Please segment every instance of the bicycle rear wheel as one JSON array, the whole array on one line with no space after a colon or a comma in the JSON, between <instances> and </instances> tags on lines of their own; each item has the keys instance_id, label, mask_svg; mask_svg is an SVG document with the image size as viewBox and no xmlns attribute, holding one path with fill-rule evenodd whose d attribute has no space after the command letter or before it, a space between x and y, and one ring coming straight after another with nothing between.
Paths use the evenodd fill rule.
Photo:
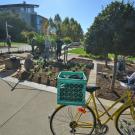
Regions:
<instances>
[{"instance_id":1,"label":"bicycle rear wheel","mask_svg":"<svg viewBox=\"0 0 135 135\"><path fill-rule=\"evenodd\" d=\"M135 117L131 113L130 109L131 111L130 107L126 107L128 108L123 109L119 114L116 120L116 128L118 132L122 135L135 135Z\"/></svg>"},{"instance_id":2,"label":"bicycle rear wheel","mask_svg":"<svg viewBox=\"0 0 135 135\"><path fill-rule=\"evenodd\" d=\"M50 119L50 128L53 134L54 135L77 135L75 134L84 135L91 135L93 131L96 124L96 118L94 113L92 109L87 106L88 107L77 106L73 106L69 105L71 106L61 106L57 109L55 110Z\"/></svg>"}]
</instances>

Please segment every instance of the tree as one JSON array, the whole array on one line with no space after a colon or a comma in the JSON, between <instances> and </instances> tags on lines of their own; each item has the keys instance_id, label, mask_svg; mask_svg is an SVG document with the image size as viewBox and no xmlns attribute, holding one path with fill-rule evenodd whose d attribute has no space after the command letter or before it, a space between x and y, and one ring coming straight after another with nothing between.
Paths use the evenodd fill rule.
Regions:
<instances>
[{"instance_id":1,"label":"tree","mask_svg":"<svg viewBox=\"0 0 135 135\"><path fill-rule=\"evenodd\" d=\"M63 37L67 37L71 38L72 41L81 41L79 40L83 39L83 31L80 24L75 20L74 19L74 18L69 19L67 16L62 23L62 33Z\"/></svg>"},{"instance_id":2,"label":"tree","mask_svg":"<svg viewBox=\"0 0 135 135\"><path fill-rule=\"evenodd\" d=\"M49 27L49 22L50 21L47 20L43 21L43 22L41 26L41 29L43 34L47 35L48 25Z\"/></svg>"},{"instance_id":3,"label":"tree","mask_svg":"<svg viewBox=\"0 0 135 135\"><path fill-rule=\"evenodd\" d=\"M54 22L56 31L56 35L61 38L62 36L62 32L61 27L62 23L61 16L60 18L59 14L56 14L54 18Z\"/></svg>"},{"instance_id":4,"label":"tree","mask_svg":"<svg viewBox=\"0 0 135 135\"><path fill-rule=\"evenodd\" d=\"M70 27L69 18L67 16L62 23L62 36L65 37L70 37Z\"/></svg>"},{"instance_id":5,"label":"tree","mask_svg":"<svg viewBox=\"0 0 135 135\"><path fill-rule=\"evenodd\" d=\"M112 81L111 86L111 90L114 90L115 80L116 76L117 56L120 55L135 55L134 49L135 47L135 10L133 6L134 5L128 2L129 3L127 3L115 1L110 4L104 9L102 11L95 19L94 22L90 28L89 28L85 38L86 38L85 43L87 52L91 52L91 53L103 55L104 54L113 53L114 55L114 68Z\"/></svg>"},{"instance_id":6,"label":"tree","mask_svg":"<svg viewBox=\"0 0 135 135\"><path fill-rule=\"evenodd\" d=\"M5 39L6 37L5 24L6 20L8 24L14 27L8 29L9 31L9 35L11 35L12 40L16 41L20 41L23 40L21 34L21 32L25 30L28 31L32 30L32 28L30 27L24 22L20 19L18 15L10 13L4 12L6 13L0 13L0 33L3 33L1 34L0 35L0 39Z\"/></svg>"},{"instance_id":7,"label":"tree","mask_svg":"<svg viewBox=\"0 0 135 135\"><path fill-rule=\"evenodd\" d=\"M36 34L36 32L32 31L31 32L25 31L24 31L20 33L22 34L20 35L24 36L24 37L27 41L27 43L31 45L32 51L33 54L34 52L35 40L34 42L35 39L34 38Z\"/></svg>"},{"instance_id":8,"label":"tree","mask_svg":"<svg viewBox=\"0 0 135 135\"><path fill-rule=\"evenodd\" d=\"M54 17L54 19L50 18L48 21L47 30L49 26L49 29L51 29L50 34L50 36L54 36L54 35L59 38L68 38L72 40L73 41L79 41L83 39L83 31L80 24L73 18L69 19L71 18L67 17L62 21L62 20L59 14L56 14Z\"/></svg>"},{"instance_id":9,"label":"tree","mask_svg":"<svg viewBox=\"0 0 135 135\"><path fill-rule=\"evenodd\" d=\"M54 22L55 24L59 24L62 23L62 20L59 14L56 14L54 18Z\"/></svg>"}]
</instances>

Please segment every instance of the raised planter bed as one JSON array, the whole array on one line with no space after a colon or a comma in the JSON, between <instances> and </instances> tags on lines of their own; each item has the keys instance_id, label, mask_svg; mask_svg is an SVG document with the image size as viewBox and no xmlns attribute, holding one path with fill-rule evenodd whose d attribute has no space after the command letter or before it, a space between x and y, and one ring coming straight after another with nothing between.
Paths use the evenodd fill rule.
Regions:
<instances>
[{"instance_id":1,"label":"raised planter bed","mask_svg":"<svg viewBox=\"0 0 135 135\"><path fill-rule=\"evenodd\" d=\"M43 84L50 86L56 86L56 78L60 71L83 71L86 75L87 79L89 76L89 74L94 65L93 65L91 60L82 59L78 58L74 58L69 61L68 62L66 65L61 62L51 62L46 65L42 65L42 69L39 65L35 65L34 69L32 70L28 73L27 72L17 73L13 76L16 77L23 80L23 79L38 83Z\"/></svg>"}]
</instances>

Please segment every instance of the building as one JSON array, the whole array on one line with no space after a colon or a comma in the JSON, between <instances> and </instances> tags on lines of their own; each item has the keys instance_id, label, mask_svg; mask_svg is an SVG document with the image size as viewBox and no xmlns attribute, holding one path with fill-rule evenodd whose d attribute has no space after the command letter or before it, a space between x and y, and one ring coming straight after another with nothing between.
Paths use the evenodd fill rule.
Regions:
<instances>
[{"instance_id":1,"label":"building","mask_svg":"<svg viewBox=\"0 0 135 135\"><path fill-rule=\"evenodd\" d=\"M34 10L34 9L39 7L39 5L29 4L28 5L25 1L22 3L18 4L14 4L0 5L0 12L10 12L16 14L18 14L20 18L24 21L30 26L32 26L35 30L36 32L40 32L42 31L41 28L44 21L46 21L48 20L44 17L37 14Z\"/></svg>"}]
</instances>

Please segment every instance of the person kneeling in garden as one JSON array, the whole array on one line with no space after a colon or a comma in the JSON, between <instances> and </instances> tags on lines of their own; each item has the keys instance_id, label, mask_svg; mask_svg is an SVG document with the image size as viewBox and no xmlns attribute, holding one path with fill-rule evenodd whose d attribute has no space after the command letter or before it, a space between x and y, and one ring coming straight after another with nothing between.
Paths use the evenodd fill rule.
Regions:
<instances>
[{"instance_id":1,"label":"person kneeling in garden","mask_svg":"<svg viewBox=\"0 0 135 135\"><path fill-rule=\"evenodd\" d=\"M30 75L30 71L34 66L32 58L32 55L31 54L27 54L27 55L24 62L24 68L20 67L17 71L17 75L16 73L17 78L21 81L26 80L28 79Z\"/></svg>"},{"instance_id":2,"label":"person kneeling in garden","mask_svg":"<svg viewBox=\"0 0 135 135\"><path fill-rule=\"evenodd\" d=\"M26 58L25 57L24 67L26 71L31 71L29 70L33 68L33 64L32 55L30 54L28 54Z\"/></svg>"},{"instance_id":3,"label":"person kneeling in garden","mask_svg":"<svg viewBox=\"0 0 135 135\"><path fill-rule=\"evenodd\" d=\"M130 85L131 84L135 85L135 72L130 75L132 76L127 76L128 84Z\"/></svg>"},{"instance_id":4,"label":"person kneeling in garden","mask_svg":"<svg viewBox=\"0 0 135 135\"><path fill-rule=\"evenodd\" d=\"M133 72L130 76L126 76L126 79L120 81L128 85L129 86L133 86L131 87L135 88L135 72Z\"/></svg>"}]
</instances>

